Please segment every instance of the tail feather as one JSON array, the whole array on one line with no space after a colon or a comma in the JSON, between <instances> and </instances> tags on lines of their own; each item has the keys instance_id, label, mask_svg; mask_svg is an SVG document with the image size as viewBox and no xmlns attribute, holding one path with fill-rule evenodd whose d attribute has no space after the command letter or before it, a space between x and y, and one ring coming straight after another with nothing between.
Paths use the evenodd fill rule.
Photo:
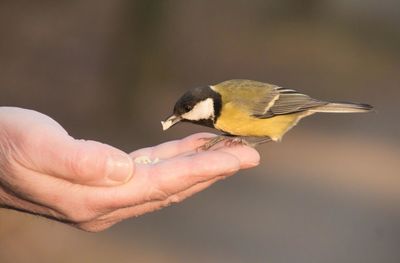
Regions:
<instances>
[{"instance_id":1,"label":"tail feather","mask_svg":"<svg viewBox=\"0 0 400 263\"><path fill-rule=\"evenodd\" d=\"M310 109L309 111L313 112L332 113L357 113L368 112L372 110L373 106L367 104L353 103L328 103L328 104Z\"/></svg>"}]
</instances>

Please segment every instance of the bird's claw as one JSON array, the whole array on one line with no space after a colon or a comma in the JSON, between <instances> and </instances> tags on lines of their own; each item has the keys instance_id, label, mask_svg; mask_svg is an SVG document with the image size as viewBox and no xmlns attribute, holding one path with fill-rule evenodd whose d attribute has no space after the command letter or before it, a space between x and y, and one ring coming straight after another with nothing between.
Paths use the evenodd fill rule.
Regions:
<instances>
[{"instance_id":1,"label":"bird's claw","mask_svg":"<svg viewBox=\"0 0 400 263\"><path fill-rule=\"evenodd\" d=\"M231 147L239 145L246 145L248 146L251 145L247 142L245 138L239 137L233 137L229 136L219 135L219 136L208 138L200 138L200 140L202 140L206 141L205 144L197 148L198 151L206 151L208 150L220 142L224 141L224 145L227 147Z\"/></svg>"},{"instance_id":2,"label":"bird's claw","mask_svg":"<svg viewBox=\"0 0 400 263\"><path fill-rule=\"evenodd\" d=\"M218 136L205 138L201 138L198 140L202 140L206 143L196 149L198 150L196 151L206 151L213 147L215 145L224 140L225 140L225 136L221 136L222 135Z\"/></svg>"}]
</instances>

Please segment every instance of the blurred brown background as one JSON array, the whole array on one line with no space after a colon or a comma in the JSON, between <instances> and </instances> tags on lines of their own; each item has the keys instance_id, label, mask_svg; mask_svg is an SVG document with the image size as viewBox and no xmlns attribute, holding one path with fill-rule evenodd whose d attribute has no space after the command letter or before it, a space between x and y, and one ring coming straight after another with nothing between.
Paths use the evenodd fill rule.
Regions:
<instances>
[{"instance_id":1,"label":"blurred brown background","mask_svg":"<svg viewBox=\"0 0 400 263\"><path fill-rule=\"evenodd\" d=\"M206 129L190 125L181 125L163 134L159 121L168 115L177 97L188 88L215 83L232 78L245 78L264 81L299 90L321 99L346 100L371 103L378 109L376 113L357 115L317 115L304 121L284 138L283 143L272 143L261 146L262 163L258 168L241 172L237 176L216 185L181 204L138 218L129 220L99 234L90 234L44 219L7 210L0 210L0 262L337 262L400 262L400 124L399 119L400 73L400 2L393 0L329 0L179 1L132 0L30 1L4 1L0 2L0 104L35 109L56 119L75 137L102 141L128 151L188 135Z\"/></svg>"}]
</instances>

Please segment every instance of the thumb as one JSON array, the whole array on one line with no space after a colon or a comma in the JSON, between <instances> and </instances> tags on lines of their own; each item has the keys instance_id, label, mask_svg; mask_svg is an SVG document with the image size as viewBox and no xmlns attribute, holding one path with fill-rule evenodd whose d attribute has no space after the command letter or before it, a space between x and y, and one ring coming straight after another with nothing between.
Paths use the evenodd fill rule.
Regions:
<instances>
[{"instance_id":1,"label":"thumb","mask_svg":"<svg viewBox=\"0 0 400 263\"><path fill-rule=\"evenodd\" d=\"M35 153L30 156L36 169L38 171L76 183L89 185L104 186L109 186L120 184L126 182L132 177L134 170L134 164L132 158L124 152L111 146L94 141L76 140L64 133L59 133L49 137L39 139L32 150Z\"/></svg>"}]
</instances>

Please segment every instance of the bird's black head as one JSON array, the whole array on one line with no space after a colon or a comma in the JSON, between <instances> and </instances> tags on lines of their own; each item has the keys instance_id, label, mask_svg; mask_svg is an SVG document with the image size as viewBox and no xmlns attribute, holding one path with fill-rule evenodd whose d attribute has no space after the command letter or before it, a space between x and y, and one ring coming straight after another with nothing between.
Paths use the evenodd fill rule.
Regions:
<instances>
[{"instance_id":1,"label":"bird's black head","mask_svg":"<svg viewBox=\"0 0 400 263\"><path fill-rule=\"evenodd\" d=\"M210 86L205 87L200 87L194 88L186 92L176 103L173 111L173 115L166 120L163 124L164 131L180 121L187 121L207 126L213 127L213 123L215 122L219 115L221 110L222 104L221 95L217 92L213 90Z\"/></svg>"}]
</instances>

